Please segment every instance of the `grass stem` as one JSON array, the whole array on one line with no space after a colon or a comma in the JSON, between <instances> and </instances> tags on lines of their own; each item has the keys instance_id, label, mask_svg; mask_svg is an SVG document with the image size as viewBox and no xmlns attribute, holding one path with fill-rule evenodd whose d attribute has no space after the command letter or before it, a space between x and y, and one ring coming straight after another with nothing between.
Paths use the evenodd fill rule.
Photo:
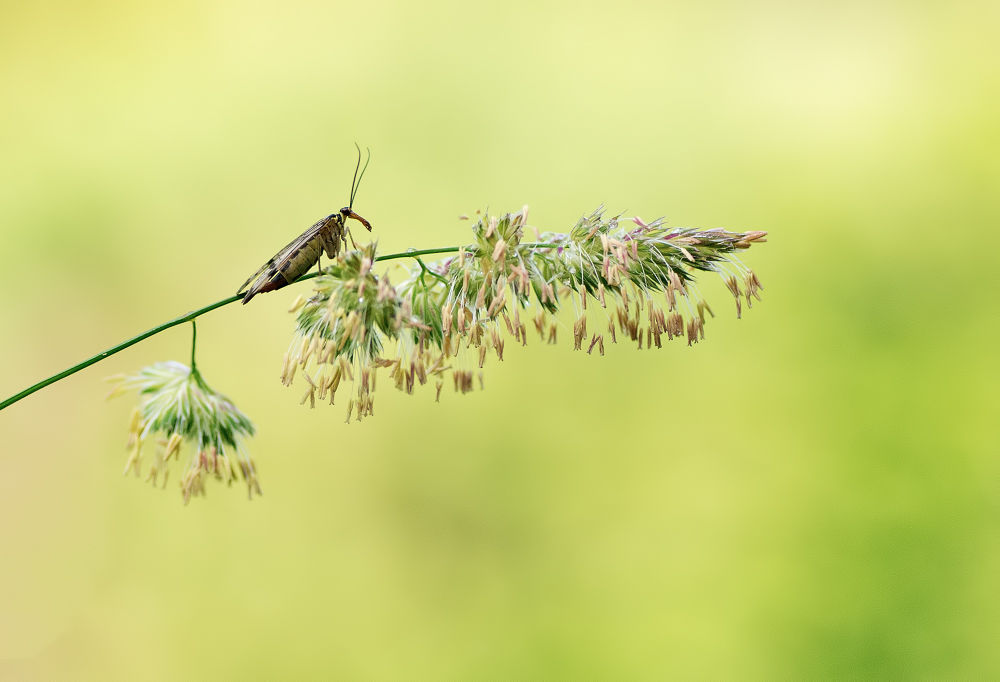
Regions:
<instances>
[{"instance_id":1,"label":"grass stem","mask_svg":"<svg viewBox=\"0 0 1000 682\"><path fill-rule=\"evenodd\" d=\"M144 340L178 325L191 321L193 323L197 317L242 299L243 295L234 295L203 307L168 321L116 345L67 369L47 378L0 402L0 411L26 397L50 385L74 374ZM374 260L382 261L406 258L417 258L423 255L458 252L460 246L418 250L412 249L403 252L379 256ZM296 283L317 277L321 273L311 272L300 278ZM192 342L192 370L194 370L194 343L196 339L196 330L194 328Z\"/></svg>"}]
</instances>

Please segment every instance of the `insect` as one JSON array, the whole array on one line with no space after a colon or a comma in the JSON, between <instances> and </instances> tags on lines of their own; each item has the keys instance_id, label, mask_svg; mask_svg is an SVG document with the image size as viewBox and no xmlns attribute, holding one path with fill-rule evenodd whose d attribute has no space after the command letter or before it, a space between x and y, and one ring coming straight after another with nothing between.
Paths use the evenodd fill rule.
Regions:
<instances>
[{"instance_id":1,"label":"insect","mask_svg":"<svg viewBox=\"0 0 1000 682\"><path fill-rule=\"evenodd\" d=\"M323 250L331 260L338 255L342 244L346 247L348 231L345 221L349 218L360 221L370 232L372 228L368 221L353 211L353 203L361 179L358 175L361 157L359 148L357 165L352 183L349 206L318 221L269 260L236 291L237 295L247 289L242 301L246 305L255 295L280 289L298 280L315 264L319 263ZM365 166L361 171L362 178L368 164L367 160Z\"/></svg>"}]
</instances>

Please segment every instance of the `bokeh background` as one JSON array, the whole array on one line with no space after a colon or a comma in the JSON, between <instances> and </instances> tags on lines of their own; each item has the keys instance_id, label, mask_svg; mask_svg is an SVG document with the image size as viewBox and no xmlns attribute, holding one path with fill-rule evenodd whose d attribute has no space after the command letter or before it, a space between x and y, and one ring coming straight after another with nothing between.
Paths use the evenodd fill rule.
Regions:
<instances>
[{"instance_id":1,"label":"bokeh background","mask_svg":"<svg viewBox=\"0 0 1000 682\"><path fill-rule=\"evenodd\" d=\"M536 342L487 365L485 393L402 396L382 385L375 418L345 426L343 407L309 410L277 378L294 319L285 310L304 285L211 313L199 322L199 364L209 380L256 420L260 433L251 444L266 496L248 503L243 489L218 487L185 508L173 484L163 492L121 475L131 396L106 403L104 377L189 353L189 327L177 327L0 412L0 679L659 679L990 678L1000 676L1000 435L997 357L1000 197L1000 7L997 2L349 2L64 2L0 3L0 396L4 397L155 324L230 294L259 264L313 221L346 203L356 141L373 152L356 204L386 251L464 243L468 226L458 214L531 206L531 223L558 231L598 205L684 226L770 231L770 241L745 255L765 285L764 301L739 320L721 280L702 286L718 314L701 345L649 352L618 345L602 358Z\"/></svg>"}]
</instances>

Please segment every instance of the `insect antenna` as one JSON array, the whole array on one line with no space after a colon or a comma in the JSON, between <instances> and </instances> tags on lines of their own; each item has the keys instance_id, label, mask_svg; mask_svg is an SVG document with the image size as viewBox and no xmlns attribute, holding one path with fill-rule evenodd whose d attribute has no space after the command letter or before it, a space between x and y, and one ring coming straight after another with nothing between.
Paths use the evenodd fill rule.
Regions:
<instances>
[{"instance_id":1,"label":"insect antenna","mask_svg":"<svg viewBox=\"0 0 1000 682\"><path fill-rule=\"evenodd\" d=\"M353 204L356 193L365 172L370 161L370 149L366 148L368 153L365 165L361 172L360 178L358 175L358 170L360 167L360 163L361 157L360 148L355 142L355 145L358 150L358 161L356 168L351 190L349 208L353 209Z\"/></svg>"}]
</instances>

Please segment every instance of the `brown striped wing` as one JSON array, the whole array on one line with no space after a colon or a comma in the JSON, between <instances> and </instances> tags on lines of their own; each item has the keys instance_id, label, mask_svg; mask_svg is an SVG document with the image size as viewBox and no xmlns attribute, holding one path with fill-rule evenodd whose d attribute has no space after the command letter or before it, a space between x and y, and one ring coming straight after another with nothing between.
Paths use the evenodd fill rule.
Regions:
<instances>
[{"instance_id":1,"label":"brown striped wing","mask_svg":"<svg viewBox=\"0 0 1000 682\"><path fill-rule=\"evenodd\" d=\"M246 303L267 284L275 274L287 270L293 258L317 239L321 231L328 222L336 217L336 214L324 218L313 225L291 242L267 262L240 287L235 293L239 294L253 282L244 300Z\"/></svg>"}]
</instances>

